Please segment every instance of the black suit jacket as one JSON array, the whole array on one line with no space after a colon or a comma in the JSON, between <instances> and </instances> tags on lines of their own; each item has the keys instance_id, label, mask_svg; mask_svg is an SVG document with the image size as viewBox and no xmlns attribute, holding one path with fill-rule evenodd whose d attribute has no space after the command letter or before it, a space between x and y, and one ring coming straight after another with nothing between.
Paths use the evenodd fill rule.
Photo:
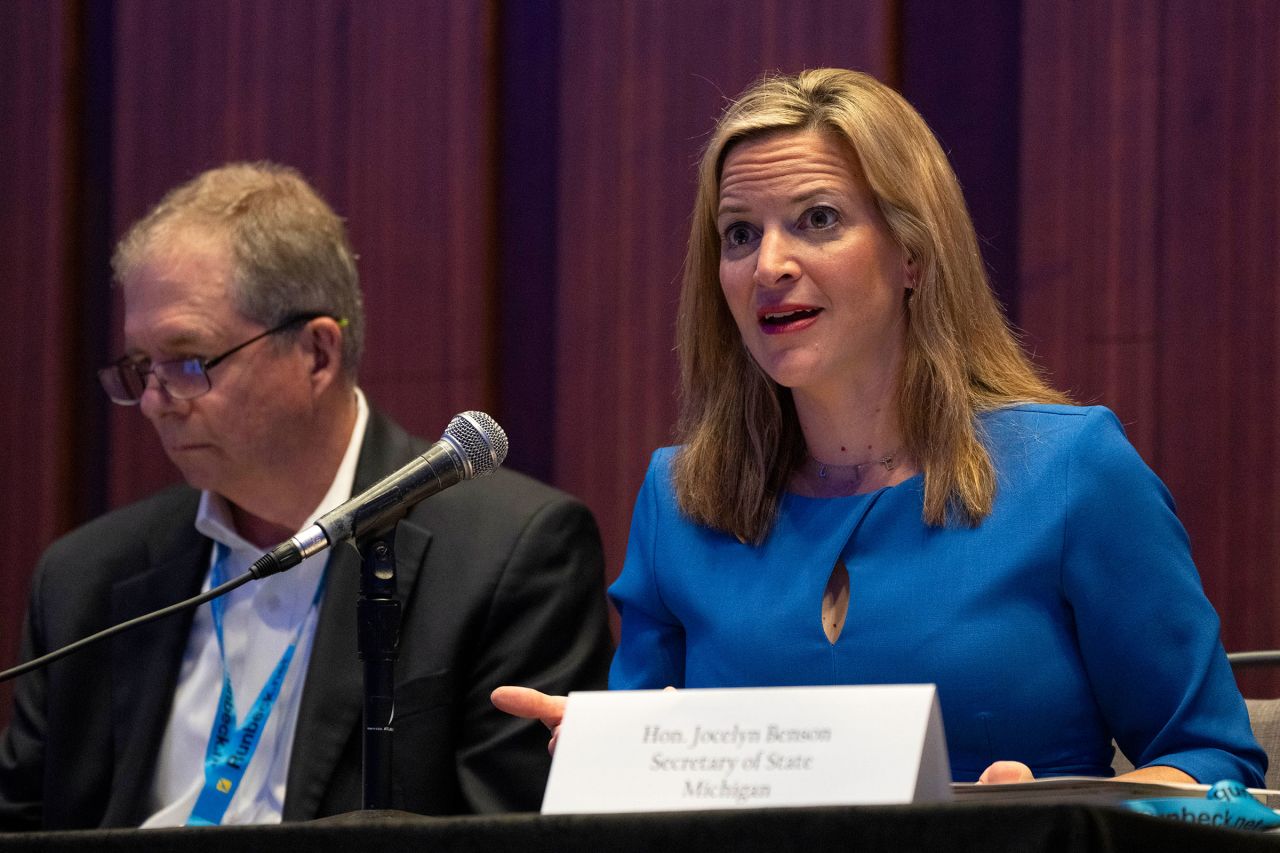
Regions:
<instances>
[{"instance_id":1,"label":"black suit jacket","mask_svg":"<svg viewBox=\"0 0 1280 853\"><path fill-rule=\"evenodd\" d=\"M397 596L404 604L397 672L393 783L394 807L426 814L534 810L539 804L549 764L543 726L510 718L491 708L487 694L499 684L523 684L553 692L604 687L610 651L603 591L602 554L596 525L584 505L523 475L500 470L487 477L460 484L417 505L396 528ZM11 724L0 742L0 829L135 826L148 817L152 778L192 620L190 609L99 643L18 680ZM200 493L181 485L95 520L53 543L37 567L24 634L24 659L47 652L103 628L199 593L212 544L192 526ZM359 554L349 545L335 548L299 711L287 785L284 820L301 820L358 809L361 804L362 669L356 654L356 608L360 568ZM357 493L427 448L384 417L371 412L354 482Z\"/></svg>"}]
</instances>

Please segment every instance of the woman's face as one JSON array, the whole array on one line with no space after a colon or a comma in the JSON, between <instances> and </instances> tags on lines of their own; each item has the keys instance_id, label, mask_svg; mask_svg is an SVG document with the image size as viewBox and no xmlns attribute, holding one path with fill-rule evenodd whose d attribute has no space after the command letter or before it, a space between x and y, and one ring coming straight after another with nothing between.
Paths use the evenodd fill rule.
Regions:
<instances>
[{"instance_id":1,"label":"woman's face","mask_svg":"<svg viewBox=\"0 0 1280 853\"><path fill-rule=\"evenodd\" d=\"M904 288L910 286L912 271L905 251L896 243L875 203L853 152L833 135L817 131L780 132L737 144L728 154L722 168L717 225L721 238L719 273L722 290L748 351L771 378L799 394L842 395L896 376L904 344Z\"/></svg>"}]
</instances>

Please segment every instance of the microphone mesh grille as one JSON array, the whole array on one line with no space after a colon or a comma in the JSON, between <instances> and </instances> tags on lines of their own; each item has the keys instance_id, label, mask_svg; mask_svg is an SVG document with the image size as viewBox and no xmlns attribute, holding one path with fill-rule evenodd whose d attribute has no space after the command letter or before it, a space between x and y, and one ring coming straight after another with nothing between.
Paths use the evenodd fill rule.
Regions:
<instances>
[{"instance_id":1,"label":"microphone mesh grille","mask_svg":"<svg viewBox=\"0 0 1280 853\"><path fill-rule=\"evenodd\" d=\"M504 461L508 450L508 439L502 428L486 412L468 411L455 416L445 430L445 437L459 449L466 458L466 478L470 479L488 474Z\"/></svg>"}]
</instances>

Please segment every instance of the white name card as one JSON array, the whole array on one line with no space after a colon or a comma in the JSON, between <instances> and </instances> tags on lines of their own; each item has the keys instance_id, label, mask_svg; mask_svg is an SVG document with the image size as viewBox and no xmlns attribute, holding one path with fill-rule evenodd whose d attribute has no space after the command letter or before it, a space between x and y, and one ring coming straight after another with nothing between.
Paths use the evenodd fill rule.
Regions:
<instances>
[{"instance_id":1,"label":"white name card","mask_svg":"<svg viewBox=\"0 0 1280 853\"><path fill-rule=\"evenodd\" d=\"M951 776L935 686L931 685L891 685L577 692L569 696L542 806L543 814L593 813L926 802L949 800Z\"/></svg>"}]
</instances>

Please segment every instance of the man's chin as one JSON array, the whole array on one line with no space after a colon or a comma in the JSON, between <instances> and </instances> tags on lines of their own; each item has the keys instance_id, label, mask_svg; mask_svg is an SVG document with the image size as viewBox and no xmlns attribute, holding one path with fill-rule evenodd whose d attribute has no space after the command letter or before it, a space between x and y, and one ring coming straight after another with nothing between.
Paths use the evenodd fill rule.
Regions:
<instances>
[{"instance_id":1,"label":"man's chin","mask_svg":"<svg viewBox=\"0 0 1280 853\"><path fill-rule=\"evenodd\" d=\"M221 478L206 465L197 464L194 460L188 457L170 455L170 459L177 468L188 485L195 489L219 492L219 485Z\"/></svg>"}]
</instances>

